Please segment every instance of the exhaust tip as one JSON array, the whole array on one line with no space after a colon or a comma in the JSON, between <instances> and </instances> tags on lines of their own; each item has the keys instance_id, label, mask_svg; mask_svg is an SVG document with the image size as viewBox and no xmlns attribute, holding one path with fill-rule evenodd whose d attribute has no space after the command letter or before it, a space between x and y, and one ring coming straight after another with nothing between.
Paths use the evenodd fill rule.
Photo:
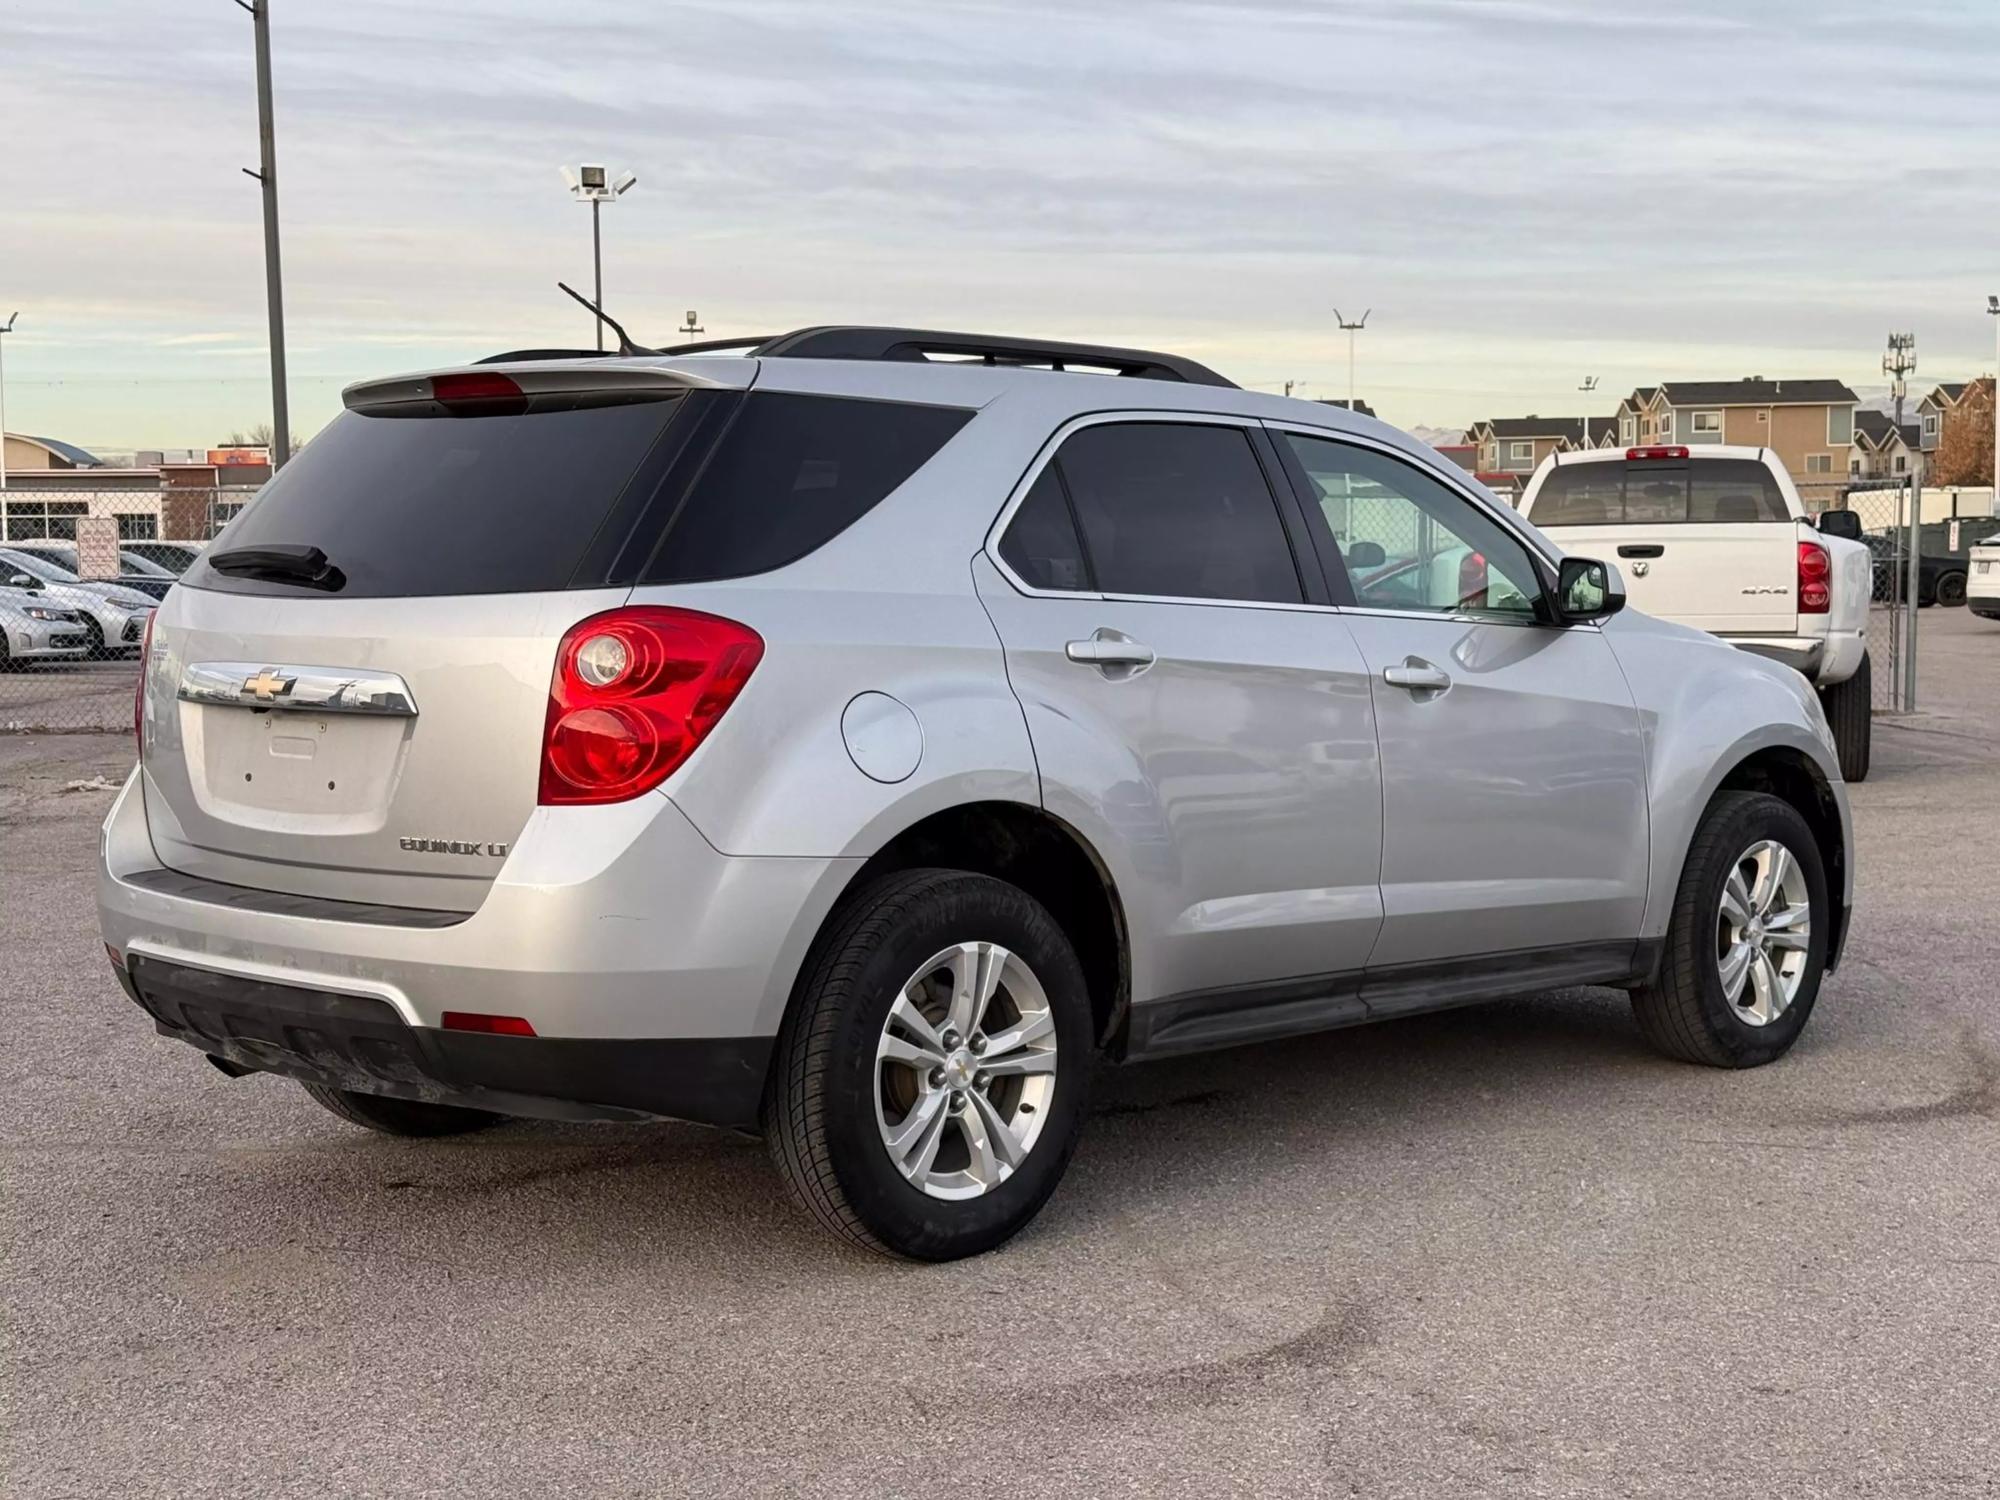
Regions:
<instances>
[{"instance_id":1,"label":"exhaust tip","mask_svg":"<svg viewBox=\"0 0 2000 1500\"><path fill-rule=\"evenodd\" d=\"M226 1076L232 1078L240 1078L257 1070L236 1063L214 1054L204 1054L212 1065Z\"/></svg>"}]
</instances>

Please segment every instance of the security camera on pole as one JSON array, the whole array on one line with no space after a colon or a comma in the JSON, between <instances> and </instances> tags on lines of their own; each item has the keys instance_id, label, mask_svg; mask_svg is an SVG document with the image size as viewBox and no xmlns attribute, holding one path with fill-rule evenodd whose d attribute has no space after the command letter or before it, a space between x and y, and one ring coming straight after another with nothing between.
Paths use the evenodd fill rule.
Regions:
<instances>
[{"instance_id":1,"label":"security camera on pole","mask_svg":"<svg viewBox=\"0 0 2000 1500\"><path fill-rule=\"evenodd\" d=\"M602 204L615 201L637 183L636 174L626 171L613 180L603 165L587 164L575 168L563 167L562 172L574 198L591 206L595 304L600 310L603 306L601 239L599 211ZM596 347L600 352L604 349L603 324L600 318L596 326Z\"/></svg>"}]
</instances>

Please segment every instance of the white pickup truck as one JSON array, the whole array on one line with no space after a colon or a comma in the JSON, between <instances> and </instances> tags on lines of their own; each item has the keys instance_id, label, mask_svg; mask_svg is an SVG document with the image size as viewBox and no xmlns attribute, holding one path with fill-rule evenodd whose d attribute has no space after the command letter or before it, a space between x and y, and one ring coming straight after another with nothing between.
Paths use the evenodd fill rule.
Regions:
<instances>
[{"instance_id":1,"label":"white pickup truck","mask_svg":"<svg viewBox=\"0 0 2000 1500\"><path fill-rule=\"evenodd\" d=\"M1871 557L1849 512L1818 529L1809 521L1791 478L1769 449L1701 444L1613 449L1549 456L1533 475L1520 504L1521 513L1566 551L1615 561L1624 575L1631 605L1652 615L1708 631L1740 647L1793 665L1817 687L1834 735L1844 779L1864 780L1869 767L1872 687L1866 637L1871 591Z\"/></svg>"}]
</instances>

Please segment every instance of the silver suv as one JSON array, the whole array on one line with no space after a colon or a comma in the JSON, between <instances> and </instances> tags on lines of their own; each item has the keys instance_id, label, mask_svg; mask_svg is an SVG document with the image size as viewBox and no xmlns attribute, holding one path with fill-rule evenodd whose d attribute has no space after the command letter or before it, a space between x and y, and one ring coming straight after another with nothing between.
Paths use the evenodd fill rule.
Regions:
<instances>
[{"instance_id":1,"label":"silver suv","mask_svg":"<svg viewBox=\"0 0 2000 1500\"><path fill-rule=\"evenodd\" d=\"M1425 446L1341 408L1244 392L1201 366L1162 354L888 329L818 328L734 348L620 357L529 357L352 387L344 410L189 570L158 612L141 677L140 762L105 824L99 894L104 939L130 998L227 1074L281 1074L351 1122L400 1135L447 1135L512 1115L595 1119L663 1116L761 1130L798 1201L851 1242L925 1260L982 1252L1019 1230L1052 1194L1078 1140L1093 1066L1288 1036L1562 985L1627 987L1644 1035L1673 1057L1740 1068L1779 1057L1800 1033L1848 925L1853 835L1822 710L1798 673L1629 611L1613 568L1563 554Z\"/></svg>"}]
</instances>

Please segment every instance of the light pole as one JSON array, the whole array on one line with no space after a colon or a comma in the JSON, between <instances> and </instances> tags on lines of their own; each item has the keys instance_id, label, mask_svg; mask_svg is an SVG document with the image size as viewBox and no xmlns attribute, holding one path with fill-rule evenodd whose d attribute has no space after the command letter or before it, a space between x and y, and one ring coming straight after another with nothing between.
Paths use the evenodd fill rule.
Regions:
<instances>
[{"instance_id":1,"label":"light pole","mask_svg":"<svg viewBox=\"0 0 2000 1500\"><path fill-rule=\"evenodd\" d=\"M688 335L688 341L692 342L695 335L706 332L705 328L698 324L698 313L694 310L687 310L684 323L678 331Z\"/></svg>"},{"instance_id":2,"label":"light pole","mask_svg":"<svg viewBox=\"0 0 2000 1500\"><path fill-rule=\"evenodd\" d=\"M259 116L260 169L243 171L260 182L262 193L273 414L273 471L282 466L291 455L279 242L273 96L269 24L269 0L234 0L253 17Z\"/></svg>"},{"instance_id":3,"label":"light pole","mask_svg":"<svg viewBox=\"0 0 2000 1500\"><path fill-rule=\"evenodd\" d=\"M1994 416L1994 448L1990 475L1993 491L1989 504L1993 514L2000 515L2000 296L1988 295L1987 312L1994 317L1995 339Z\"/></svg>"},{"instance_id":4,"label":"light pole","mask_svg":"<svg viewBox=\"0 0 2000 1500\"><path fill-rule=\"evenodd\" d=\"M575 200L589 203L591 209L594 277L594 300L598 309L603 307L601 240L599 212L604 203L616 201L638 181L636 174L627 171L612 182L605 166L587 163L572 170L566 167L561 170ZM596 322L596 348L601 352L604 347L602 319Z\"/></svg>"},{"instance_id":5,"label":"light pole","mask_svg":"<svg viewBox=\"0 0 2000 1500\"><path fill-rule=\"evenodd\" d=\"M1372 308L1365 310L1358 321L1347 321L1336 307L1334 310L1338 327L1346 332L1348 337L1349 391L1348 408L1351 412L1356 409L1355 364L1355 335L1364 328Z\"/></svg>"},{"instance_id":6,"label":"light pole","mask_svg":"<svg viewBox=\"0 0 2000 1500\"><path fill-rule=\"evenodd\" d=\"M1903 629L1899 650L1902 665L1901 708L1903 712L1914 712L1916 695L1916 638L1920 581L1920 554L1921 482L1918 472L1912 471L1905 486L1909 504L1907 576ZM1888 338L1888 349L1883 359L1883 371L1892 375L1895 429L1900 435L1908 375L1916 370L1913 333L1891 334Z\"/></svg>"},{"instance_id":7,"label":"light pole","mask_svg":"<svg viewBox=\"0 0 2000 1500\"><path fill-rule=\"evenodd\" d=\"M1585 452L1591 449L1590 423L1591 419L1587 410L1581 419L1582 429L1582 438L1581 447ZM1583 378L1577 389L1584 394L1593 393L1598 386L1598 376L1591 375Z\"/></svg>"},{"instance_id":8,"label":"light pole","mask_svg":"<svg viewBox=\"0 0 2000 1500\"><path fill-rule=\"evenodd\" d=\"M5 450L4 357L4 335L12 333L19 315L17 311L12 313L4 326L0 326L0 493L7 489ZM0 503L0 542L4 542L8 535L6 528L7 518L4 507L4 503Z\"/></svg>"}]
</instances>

